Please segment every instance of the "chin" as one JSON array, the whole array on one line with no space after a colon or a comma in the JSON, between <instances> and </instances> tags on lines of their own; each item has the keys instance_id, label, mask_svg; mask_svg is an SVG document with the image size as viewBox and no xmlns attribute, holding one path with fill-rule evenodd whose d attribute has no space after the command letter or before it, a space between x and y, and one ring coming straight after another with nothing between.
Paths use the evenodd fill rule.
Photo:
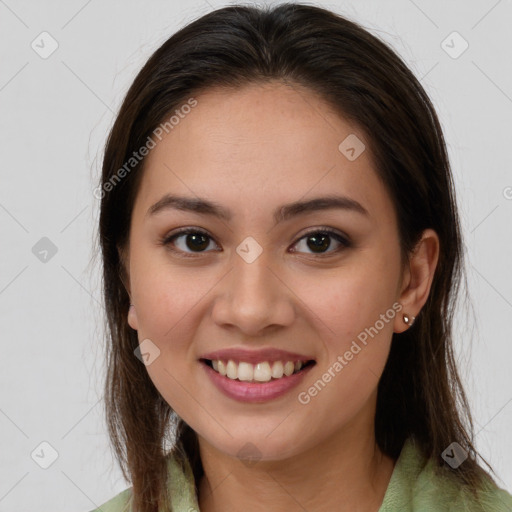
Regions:
<instances>
[{"instance_id":1,"label":"chin","mask_svg":"<svg viewBox=\"0 0 512 512\"><path fill-rule=\"evenodd\" d=\"M231 457L238 458L245 462L249 467L259 461L275 461L284 460L296 454L300 449L297 440L286 434L281 437L276 436L271 440L267 433L272 431L271 427L265 434L261 433L253 435L247 433L238 435L233 434L233 437L225 436L221 439L207 439L205 440L217 450Z\"/></svg>"}]
</instances>

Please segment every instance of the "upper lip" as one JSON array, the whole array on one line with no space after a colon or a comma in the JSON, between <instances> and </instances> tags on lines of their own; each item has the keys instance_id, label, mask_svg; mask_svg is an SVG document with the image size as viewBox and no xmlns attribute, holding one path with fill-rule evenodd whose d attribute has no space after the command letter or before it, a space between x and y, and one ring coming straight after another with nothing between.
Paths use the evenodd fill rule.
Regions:
<instances>
[{"instance_id":1,"label":"upper lip","mask_svg":"<svg viewBox=\"0 0 512 512\"><path fill-rule=\"evenodd\" d=\"M199 359L218 360L227 361L232 360L235 362L246 362L254 364L261 362L288 361L307 361L314 360L314 358L297 353L282 350L274 348L265 348L257 350L250 350L242 348L233 348L229 349L219 350L202 355Z\"/></svg>"}]
</instances>

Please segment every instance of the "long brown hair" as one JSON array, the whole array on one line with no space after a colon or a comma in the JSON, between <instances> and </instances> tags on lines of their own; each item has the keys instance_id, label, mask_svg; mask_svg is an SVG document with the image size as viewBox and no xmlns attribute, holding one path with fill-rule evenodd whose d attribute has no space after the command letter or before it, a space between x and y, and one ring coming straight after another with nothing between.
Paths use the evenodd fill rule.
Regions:
<instances>
[{"instance_id":1,"label":"long brown hair","mask_svg":"<svg viewBox=\"0 0 512 512\"><path fill-rule=\"evenodd\" d=\"M130 299L125 286L127 275L119 252L127 248L132 209L146 160L132 161L133 152L144 146L157 127L193 96L211 87L237 88L247 84L278 80L304 86L321 97L341 115L358 125L368 137L377 173L383 181L396 209L402 254L406 258L426 228L433 228L440 238L440 255L428 299L411 329L394 335L388 360L379 384L375 426L377 443L382 451L396 460L408 436L416 439L424 455L435 460L438 468L444 464L440 454L455 440L468 452L468 459L452 473L474 493L489 475L478 465L469 405L458 374L452 346L452 321L464 274L463 246L451 172L441 126L431 101L418 80L394 51L358 24L322 8L292 3L264 8L232 6L213 11L182 28L158 48L143 67L128 90L106 143L99 194L101 198L99 237L103 261L103 286L108 337L106 362L105 409L112 446L125 478L132 482L134 511L154 512L166 502L166 458L172 449L182 462L187 457L192 466L197 485L202 474L196 435L161 397L134 351L138 345L137 333L126 323Z\"/></svg>"}]
</instances>

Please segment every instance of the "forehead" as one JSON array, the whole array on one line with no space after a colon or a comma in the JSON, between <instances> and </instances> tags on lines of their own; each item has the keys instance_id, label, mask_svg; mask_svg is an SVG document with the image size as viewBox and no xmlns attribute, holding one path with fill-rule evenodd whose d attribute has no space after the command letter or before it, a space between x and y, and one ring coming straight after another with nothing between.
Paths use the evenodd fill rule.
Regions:
<instances>
[{"instance_id":1,"label":"forehead","mask_svg":"<svg viewBox=\"0 0 512 512\"><path fill-rule=\"evenodd\" d=\"M209 197L237 212L260 206L268 210L274 204L295 201L308 195L314 196L338 193L351 197L365 205L372 216L379 216L392 205L373 167L368 141L360 129L343 118L313 92L298 85L277 83L255 84L236 89L211 89L195 96L197 104L179 117L179 121L172 126L146 157L144 173L136 204L144 205L146 210L166 192L181 192L192 196ZM347 159L346 147L354 144L359 156Z\"/></svg>"}]
</instances>

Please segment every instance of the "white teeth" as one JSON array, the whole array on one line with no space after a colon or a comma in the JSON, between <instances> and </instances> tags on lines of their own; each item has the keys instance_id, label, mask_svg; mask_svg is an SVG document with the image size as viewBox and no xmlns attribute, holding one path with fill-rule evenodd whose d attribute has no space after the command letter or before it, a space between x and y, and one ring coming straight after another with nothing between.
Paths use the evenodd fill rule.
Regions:
<instances>
[{"instance_id":1,"label":"white teeth","mask_svg":"<svg viewBox=\"0 0 512 512\"><path fill-rule=\"evenodd\" d=\"M289 361L288 360L284 366L284 373L287 377L288 376L292 375L295 369L295 366L293 362Z\"/></svg>"},{"instance_id":2,"label":"white teeth","mask_svg":"<svg viewBox=\"0 0 512 512\"><path fill-rule=\"evenodd\" d=\"M275 361L272 365L267 361L258 363L255 365L245 362L235 363L232 359L225 363L221 360L212 360L212 365L213 369L222 375L234 380L246 381L269 382L272 378L276 379L291 375L302 369L304 362L300 361L295 362L291 361L281 362L283 361Z\"/></svg>"},{"instance_id":3,"label":"white teeth","mask_svg":"<svg viewBox=\"0 0 512 512\"><path fill-rule=\"evenodd\" d=\"M249 381L253 380L254 372L254 367L251 363L240 362L238 366L238 371L237 375L239 380L242 381Z\"/></svg>"},{"instance_id":4,"label":"white teeth","mask_svg":"<svg viewBox=\"0 0 512 512\"><path fill-rule=\"evenodd\" d=\"M227 371L227 372L226 376L231 379L237 379L238 373L238 369L236 364L231 360L229 360L226 367Z\"/></svg>"},{"instance_id":5,"label":"white teeth","mask_svg":"<svg viewBox=\"0 0 512 512\"><path fill-rule=\"evenodd\" d=\"M272 375L271 374L271 370L270 365L267 361L262 363L255 364L254 371L254 380L262 382L266 382L271 380Z\"/></svg>"},{"instance_id":6,"label":"white teeth","mask_svg":"<svg viewBox=\"0 0 512 512\"><path fill-rule=\"evenodd\" d=\"M283 363L280 361L275 361L272 367L272 377L276 378L280 378L283 376L284 372L283 367Z\"/></svg>"},{"instance_id":7,"label":"white teeth","mask_svg":"<svg viewBox=\"0 0 512 512\"><path fill-rule=\"evenodd\" d=\"M218 366L218 370L217 370L221 375L226 376L227 372L226 366L223 361L218 360L216 362ZM213 366L213 362L212 360L212 364ZM215 367L214 368L215 370Z\"/></svg>"}]
</instances>

